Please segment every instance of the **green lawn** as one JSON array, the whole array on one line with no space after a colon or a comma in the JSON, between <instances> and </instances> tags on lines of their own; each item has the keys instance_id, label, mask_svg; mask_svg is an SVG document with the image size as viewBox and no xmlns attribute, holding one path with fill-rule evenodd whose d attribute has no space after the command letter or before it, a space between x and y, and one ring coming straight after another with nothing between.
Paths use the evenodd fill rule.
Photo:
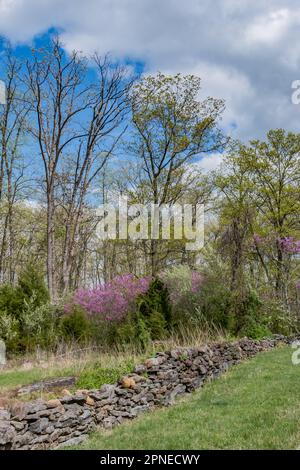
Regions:
<instances>
[{"instance_id":1,"label":"green lawn","mask_svg":"<svg viewBox=\"0 0 300 470\"><path fill-rule=\"evenodd\" d=\"M105 450L120 449L232 449L294 449L300 446L300 366L292 365L291 359L292 349L285 347L261 354L251 360L233 368L225 375L191 395L187 396L177 404L168 408L157 410L116 428L111 432L96 432L83 444L76 449L101 449Z\"/></svg>"},{"instance_id":2,"label":"green lawn","mask_svg":"<svg viewBox=\"0 0 300 470\"><path fill-rule=\"evenodd\" d=\"M33 383L37 381L43 380L47 378L64 376L71 375L75 371L71 368L53 369L50 370L37 367L35 367L31 370L18 370L6 371L4 372L0 371L0 393L6 390L23 386Z\"/></svg>"},{"instance_id":3,"label":"green lawn","mask_svg":"<svg viewBox=\"0 0 300 470\"><path fill-rule=\"evenodd\" d=\"M77 380L74 388L99 388L105 383L113 383L117 381L119 377L132 370L135 363L141 362L142 357L131 355L110 355L100 354L92 358L77 360L73 360L66 364L50 364L45 367L41 367L35 366L28 370L23 370L19 368L5 370L0 372L0 396L4 396L11 391L32 383L51 378L66 376L75 376ZM32 398L30 395L23 398L28 399Z\"/></svg>"}]
</instances>

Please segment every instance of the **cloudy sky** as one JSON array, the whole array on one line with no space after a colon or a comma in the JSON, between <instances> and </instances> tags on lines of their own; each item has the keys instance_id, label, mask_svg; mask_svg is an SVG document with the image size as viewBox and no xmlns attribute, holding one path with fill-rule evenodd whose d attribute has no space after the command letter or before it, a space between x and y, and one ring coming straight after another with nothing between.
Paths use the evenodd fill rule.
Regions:
<instances>
[{"instance_id":1,"label":"cloudy sky","mask_svg":"<svg viewBox=\"0 0 300 470\"><path fill-rule=\"evenodd\" d=\"M87 52L97 51L101 53L110 52L119 59L142 63L146 72L172 72L193 73L202 77L203 94L226 99L227 108L223 121L224 125L234 136L246 139L262 137L269 128L281 127L298 131L300 123L300 107L291 103L291 82L300 78L300 0L213 0L19 0L0 0L0 34L16 45L31 44L37 37L45 34L52 28L58 29L68 50L78 49Z\"/></svg>"}]
</instances>

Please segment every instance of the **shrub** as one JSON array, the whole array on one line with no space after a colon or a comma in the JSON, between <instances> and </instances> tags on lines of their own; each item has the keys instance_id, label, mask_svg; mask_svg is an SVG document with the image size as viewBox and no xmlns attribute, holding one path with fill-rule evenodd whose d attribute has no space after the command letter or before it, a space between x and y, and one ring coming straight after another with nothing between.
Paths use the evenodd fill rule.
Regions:
<instances>
[{"instance_id":1,"label":"shrub","mask_svg":"<svg viewBox=\"0 0 300 470\"><path fill-rule=\"evenodd\" d=\"M5 285L0 288L0 336L7 342L7 348L9 352L20 352L26 350L31 350L38 345L48 347L50 343L46 338L49 333L53 332L52 323L52 316L50 320L47 310L39 310L49 299L49 295L42 276L40 272L30 264L29 264L21 274L19 278L17 286Z\"/></svg>"},{"instance_id":2,"label":"shrub","mask_svg":"<svg viewBox=\"0 0 300 470\"><path fill-rule=\"evenodd\" d=\"M287 335L299 333L299 320L296 314L292 312L288 312L285 305L278 299L273 297L264 295L262 298L262 313L265 319L265 321L268 327L273 333L277 333Z\"/></svg>"},{"instance_id":3,"label":"shrub","mask_svg":"<svg viewBox=\"0 0 300 470\"><path fill-rule=\"evenodd\" d=\"M61 318L60 323L60 329L63 339L69 342L75 341L78 342L84 342L88 340L91 336L92 331L90 322L87 318L85 312L78 306L73 306L72 311L66 314Z\"/></svg>"},{"instance_id":4,"label":"shrub","mask_svg":"<svg viewBox=\"0 0 300 470\"><path fill-rule=\"evenodd\" d=\"M110 321L119 321L125 318L128 313L135 308L135 303L139 295L140 295L146 292L149 286L150 278L137 278L131 274L120 276L118 276L108 283L101 285L94 289L86 289L77 291L74 296L73 303L79 305L89 314L95 316L100 316L103 320Z\"/></svg>"},{"instance_id":5,"label":"shrub","mask_svg":"<svg viewBox=\"0 0 300 470\"><path fill-rule=\"evenodd\" d=\"M18 281L18 285L20 292L22 298L27 301L34 298L34 306L38 307L49 302L49 295L43 276L39 270L35 268L32 264L28 264L24 270L21 274Z\"/></svg>"},{"instance_id":6,"label":"shrub","mask_svg":"<svg viewBox=\"0 0 300 470\"><path fill-rule=\"evenodd\" d=\"M21 312L24 307L24 298L21 291L19 287L15 287L10 285L4 285L0 287L0 312L4 312L14 318L19 318Z\"/></svg>"},{"instance_id":7,"label":"shrub","mask_svg":"<svg viewBox=\"0 0 300 470\"><path fill-rule=\"evenodd\" d=\"M16 353L25 351L29 352L38 347L45 349L55 348L59 340L60 335L59 331L58 318L59 314L58 307L50 304L46 304L36 308L34 295L28 302L24 300L24 306L21 312L17 318L4 311L0 312L0 335L6 343L8 352L12 352Z\"/></svg>"},{"instance_id":8,"label":"shrub","mask_svg":"<svg viewBox=\"0 0 300 470\"><path fill-rule=\"evenodd\" d=\"M142 278L137 278L131 274L115 277L113 280L94 289L86 289L77 291L72 300L71 304L66 305L65 310L70 311L76 306L87 313L89 317L84 320L90 323L89 336L102 345L111 346L117 343L122 344L134 343L135 345L139 344L138 322L136 314L138 298L147 292L149 285L150 279L146 277Z\"/></svg>"},{"instance_id":9,"label":"shrub","mask_svg":"<svg viewBox=\"0 0 300 470\"><path fill-rule=\"evenodd\" d=\"M28 265L20 275L17 286L7 285L0 286L0 311L4 311L8 314L13 316L19 319L26 303L30 302L33 309L48 302L49 300L49 295L43 279L42 274L31 265Z\"/></svg>"},{"instance_id":10,"label":"shrub","mask_svg":"<svg viewBox=\"0 0 300 470\"><path fill-rule=\"evenodd\" d=\"M160 278L168 290L169 294L170 301L175 307L178 303L182 303L182 300L187 300L187 297L191 294L197 294L202 286L203 280L203 276L199 272L191 270L188 266L181 265L183 266L175 266L167 270L160 274Z\"/></svg>"},{"instance_id":11,"label":"shrub","mask_svg":"<svg viewBox=\"0 0 300 470\"><path fill-rule=\"evenodd\" d=\"M20 348L28 351L33 350L37 347L40 347L44 349L49 349L56 346L59 339L59 326L58 321L59 311L58 307L50 304L41 305L35 308L36 301L35 294L28 301L24 300L24 307L21 313L19 322L20 324L20 338L19 340Z\"/></svg>"},{"instance_id":12,"label":"shrub","mask_svg":"<svg viewBox=\"0 0 300 470\"><path fill-rule=\"evenodd\" d=\"M145 350L149 344L151 340L151 335L144 319L139 315L137 316L136 325L136 332L135 336L136 342L142 349L143 350Z\"/></svg>"},{"instance_id":13,"label":"shrub","mask_svg":"<svg viewBox=\"0 0 300 470\"><path fill-rule=\"evenodd\" d=\"M232 299L232 294L226 284L221 281L216 279L214 275L207 275L203 284L197 300L197 312L202 314L202 318L206 321L208 325L214 325L229 330L231 329L231 323L230 310Z\"/></svg>"},{"instance_id":14,"label":"shrub","mask_svg":"<svg viewBox=\"0 0 300 470\"><path fill-rule=\"evenodd\" d=\"M257 321L254 317L248 316L244 319L244 325L240 331L240 335L242 336L246 336L253 339L262 339L262 338L271 336L272 333L268 327L261 322Z\"/></svg>"},{"instance_id":15,"label":"shrub","mask_svg":"<svg viewBox=\"0 0 300 470\"><path fill-rule=\"evenodd\" d=\"M169 301L172 307L170 311L171 319L167 322L173 328L178 326L183 323L191 321L198 305L197 299L200 294L203 282L203 277L199 272L191 270L188 266L179 266L177 267L173 267L160 274L160 278L164 284L169 294Z\"/></svg>"},{"instance_id":16,"label":"shrub","mask_svg":"<svg viewBox=\"0 0 300 470\"><path fill-rule=\"evenodd\" d=\"M250 289L241 307L241 311L242 315L240 321L241 327L238 331L240 335L248 336L255 339L259 339L263 337L269 336L273 333L276 333L288 335L297 331L297 319L293 316L288 314L283 304L276 298L270 298L267 296L260 297L256 291Z\"/></svg>"},{"instance_id":17,"label":"shrub","mask_svg":"<svg viewBox=\"0 0 300 470\"><path fill-rule=\"evenodd\" d=\"M168 332L167 326L170 321L170 308L167 289L159 279L154 279L151 283L146 293L140 295L137 299L135 307L124 319L116 324L115 341L122 344L132 344L136 347L144 350L151 340L162 339L167 336Z\"/></svg>"},{"instance_id":18,"label":"shrub","mask_svg":"<svg viewBox=\"0 0 300 470\"><path fill-rule=\"evenodd\" d=\"M18 320L4 310L0 311L0 338L4 340L6 344L7 351L9 352L18 349L19 328L19 324Z\"/></svg>"},{"instance_id":19,"label":"shrub","mask_svg":"<svg viewBox=\"0 0 300 470\"><path fill-rule=\"evenodd\" d=\"M161 339L166 335L166 327L171 325L171 308L169 302L169 297L168 290L160 279L154 279L151 283L147 292L140 297L137 308L138 319L143 321L149 332L150 338L154 340Z\"/></svg>"},{"instance_id":20,"label":"shrub","mask_svg":"<svg viewBox=\"0 0 300 470\"><path fill-rule=\"evenodd\" d=\"M112 343L124 345L129 344L137 345L139 343L137 331L137 324L136 319L133 314L127 316L124 320L115 325L114 331L111 330L111 338L113 339Z\"/></svg>"}]
</instances>

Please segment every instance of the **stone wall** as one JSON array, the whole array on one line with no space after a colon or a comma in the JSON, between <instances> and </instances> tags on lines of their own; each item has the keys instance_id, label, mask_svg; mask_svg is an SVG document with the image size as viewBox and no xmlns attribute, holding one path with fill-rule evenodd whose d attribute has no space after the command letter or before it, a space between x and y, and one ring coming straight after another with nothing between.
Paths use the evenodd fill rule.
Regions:
<instances>
[{"instance_id":1,"label":"stone wall","mask_svg":"<svg viewBox=\"0 0 300 470\"><path fill-rule=\"evenodd\" d=\"M137 366L132 374L122 377L118 383L113 385L104 385L98 390L78 391L73 395L68 395L61 398L47 401L39 400L28 402L20 402L11 406L7 409L0 409L0 449L43 449L56 448L63 445L77 444L87 437L88 433L97 427L109 429L121 423L127 419L132 419L144 412L158 406L166 406L172 404L177 396L184 393L188 393L200 387L207 381L217 377L231 366L255 355L260 352L275 347L279 342L290 343L293 339L280 336L276 336L272 339L257 341L246 338L234 343L225 343L213 344L198 348L182 348L161 353Z\"/></svg>"}]
</instances>

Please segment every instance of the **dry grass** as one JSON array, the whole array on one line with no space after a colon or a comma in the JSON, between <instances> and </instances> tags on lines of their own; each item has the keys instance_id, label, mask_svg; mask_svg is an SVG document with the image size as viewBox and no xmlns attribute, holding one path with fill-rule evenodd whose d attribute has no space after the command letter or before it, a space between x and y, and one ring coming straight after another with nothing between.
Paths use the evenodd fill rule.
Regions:
<instances>
[{"instance_id":1,"label":"dry grass","mask_svg":"<svg viewBox=\"0 0 300 470\"><path fill-rule=\"evenodd\" d=\"M76 376L80 388L92 388L100 386L108 380L114 381L125 372L131 370L133 366L152 356L157 352L182 347L196 347L214 341L221 341L228 340L221 330L213 329L202 330L196 327L187 329L181 329L178 333L167 340L154 342L149 345L146 351L142 351L131 345L124 347L114 348L110 351L104 351L98 347L91 345L84 347L78 347L78 345L61 345L60 349L54 353L38 350L33 353L20 357L10 359L0 374L0 398L16 396L16 391L23 386L50 378L66 376ZM24 399L41 398L49 398L49 392L39 392L32 395L25 396Z\"/></svg>"},{"instance_id":2,"label":"dry grass","mask_svg":"<svg viewBox=\"0 0 300 470\"><path fill-rule=\"evenodd\" d=\"M16 356L8 360L6 365L1 369L2 373L21 370L30 370L34 368L44 369L49 372L53 370L71 368L79 372L88 364L95 361L100 362L102 366L112 367L127 358L132 359L138 357L150 356L159 351L163 351L179 347L196 347L214 341L222 342L230 339L221 329L214 327L203 329L196 326L193 328L189 327L187 328L182 328L168 339L160 341L155 341L150 344L146 351L141 352L141 350L133 345L115 347L108 351L96 345L90 344L80 347L76 343L72 344L64 344L63 342L55 352L38 349L32 353L28 353L21 356Z\"/></svg>"}]
</instances>

